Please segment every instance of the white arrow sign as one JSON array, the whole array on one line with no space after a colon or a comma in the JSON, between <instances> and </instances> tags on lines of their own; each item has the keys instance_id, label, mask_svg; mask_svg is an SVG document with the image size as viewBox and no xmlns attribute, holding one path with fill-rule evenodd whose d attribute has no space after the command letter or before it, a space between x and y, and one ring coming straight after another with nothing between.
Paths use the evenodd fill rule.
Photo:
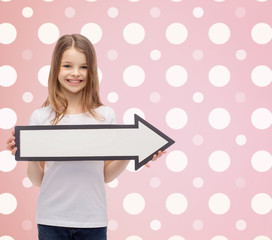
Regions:
<instances>
[{"instance_id":1,"label":"white arrow sign","mask_svg":"<svg viewBox=\"0 0 272 240\"><path fill-rule=\"evenodd\" d=\"M154 154L156 154L159 150L163 151L174 143L174 141L156 128L141 118L137 115L134 116L135 121L135 125L116 125L105 124L91 125L84 125L30 126L16 126L15 131L16 145L18 149L15 158L16 160L39 161L49 161L104 160L124 160L135 159L135 169L138 169L152 159Z\"/></svg>"}]
</instances>

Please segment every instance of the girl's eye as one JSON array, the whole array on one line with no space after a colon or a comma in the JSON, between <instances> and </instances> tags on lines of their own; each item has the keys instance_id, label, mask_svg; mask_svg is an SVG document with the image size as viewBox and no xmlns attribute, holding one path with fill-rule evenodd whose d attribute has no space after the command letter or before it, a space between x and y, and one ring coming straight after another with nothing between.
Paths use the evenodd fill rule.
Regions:
<instances>
[{"instance_id":1,"label":"girl's eye","mask_svg":"<svg viewBox=\"0 0 272 240\"><path fill-rule=\"evenodd\" d=\"M87 69L87 66L82 66L82 69Z\"/></svg>"},{"instance_id":2,"label":"girl's eye","mask_svg":"<svg viewBox=\"0 0 272 240\"><path fill-rule=\"evenodd\" d=\"M70 68L72 66L68 65L65 65L62 67L66 68Z\"/></svg>"}]
</instances>

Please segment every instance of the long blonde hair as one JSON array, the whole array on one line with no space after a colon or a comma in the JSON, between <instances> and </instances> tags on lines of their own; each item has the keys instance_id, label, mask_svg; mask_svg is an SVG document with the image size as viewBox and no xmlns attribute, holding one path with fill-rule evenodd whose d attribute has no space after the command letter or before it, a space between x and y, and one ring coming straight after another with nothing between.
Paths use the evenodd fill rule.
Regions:
<instances>
[{"instance_id":1,"label":"long blonde hair","mask_svg":"<svg viewBox=\"0 0 272 240\"><path fill-rule=\"evenodd\" d=\"M66 111L68 106L68 102L61 90L59 81L58 80L58 76L60 71L61 61L64 51L72 47L85 54L87 62L87 80L85 88L82 91L82 108L96 118L102 120L100 115L96 113L95 108L103 105L100 99L99 94L99 83L97 69L97 62L95 50L93 46L89 40L85 37L79 34L73 34L71 35L65 35L60 38L57 42L54 49L52 56L50 72L48 82L48 97L43 105L45 107L51 105L55 111L55 117L52 121L52 125L56 125L63 117Z\"/></svg>"}]
</instances>

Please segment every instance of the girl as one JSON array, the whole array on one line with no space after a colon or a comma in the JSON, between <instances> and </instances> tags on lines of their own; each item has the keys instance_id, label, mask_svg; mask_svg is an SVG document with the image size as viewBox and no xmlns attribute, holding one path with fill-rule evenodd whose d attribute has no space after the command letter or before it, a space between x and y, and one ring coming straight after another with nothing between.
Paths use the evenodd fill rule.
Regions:
<instances>
[{"instance_id":1,"label":"girl","mask_svg":"<svg viewBox=\"0 0 272 240\"><path fill-rule=\"evenodd\" d=\"M107 240L107 215L105 189L104 183L112 182L126 167L129 161L119 160L115 161L84 161L28 162L27 176L34 185L41 187L38 201L37 214L36 220L38 225L38 232L39 240ZM116 117L114 112L110 107L104 106L101 102L99 95L99 83L98 79L96 54L93 46L87 38L79 34L63 35L57 42L53 53L49 78L48 83L48 97L42 108L34 111L30 119L30 125L83 124L112 124L116 123ZM7 142L7 148L12 151L12 155L16 153L14 130L13 135ZM155 160L166 152L160 152L151 159Z\"/></svg>"}]
</instances>

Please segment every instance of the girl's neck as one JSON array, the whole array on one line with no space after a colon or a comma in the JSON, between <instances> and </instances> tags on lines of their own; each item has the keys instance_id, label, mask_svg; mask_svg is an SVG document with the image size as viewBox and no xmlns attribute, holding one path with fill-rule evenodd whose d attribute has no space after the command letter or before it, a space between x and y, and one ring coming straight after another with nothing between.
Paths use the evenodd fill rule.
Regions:
<instances>
[{"instance_id":1,"label":"girl's neck","mask_svg":"<svg viewBox=\"0 0 272 240\"><path fill-rule=\"evenodd\" d=\"M68 102L67 111L66 109L66 114L78 114L83 113L86 111L83 108L81 98L81 94L65 94L66 98Z\"/></svg>"}]
</instances>

